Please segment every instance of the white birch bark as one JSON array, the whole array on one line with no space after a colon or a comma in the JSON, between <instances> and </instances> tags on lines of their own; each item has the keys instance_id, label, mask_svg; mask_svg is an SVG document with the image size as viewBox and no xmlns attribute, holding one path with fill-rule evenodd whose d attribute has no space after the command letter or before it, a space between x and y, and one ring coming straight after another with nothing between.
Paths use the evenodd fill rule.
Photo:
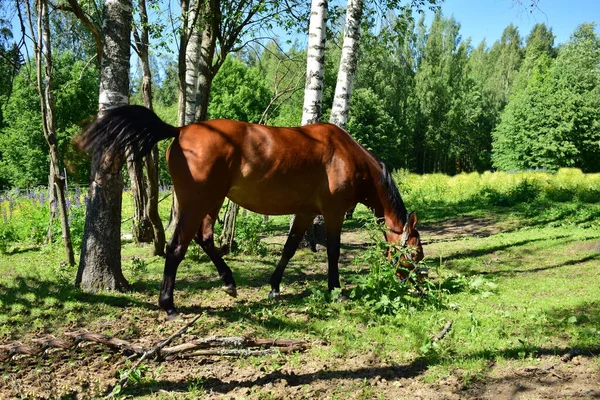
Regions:
<instances>
[{"instance_id":1,"label":"white birch bark","mask_svg":"<svg viewBox=\"0 0 600 400\"><path fill-rule=\"evenodd\" d=\"M198 83L198 76L201 45L201 32L199 28L199 23L198 19L199 15L199 1L192 1L190 5L188 31L188 35L189 39L187 45L185 53L185 64L186 69L185 76L185 111L184 124L186 125L195 122L195 116L197 104L196 103Z\"/></svg>"},{"instance_id":2,"label":"white birch bark","mask_svg":"<svg viewBox=\"0 0 600 400\"><path fill-rule=\"evenodd\" d=\"M207 112L209 99L212 86L212 81L214 77L213 68L213 62L215 54L217 33L219 25L219 4L218 0L207 0L204 9L205 14L208 15L208 21L201 34L198 80L195 121L200 122L207 119Z\"/></svg>"},{"instance_id":3,"label":"white birch bark","mask_svg":"<svg viewBox=\"0 0 600 400\"><path fill-rule=\"evenodd\" d=\"M344 129L347 123L349 107L353 85L353 81L356 70L358 59L358 50L360 38L360 26L363 10L363 0L348 0L342 52L339 66L336 86L332 108L330 122Z\"/></svg>"},{"instance_id":4,"label":"white birch bark","mask_svg":"<svg viewBox=\"0 0 600 400\"><path fill-rule=\"evenodd\" d=\"M179 88L178 111L178 125L183 126L193 123L195 119L196 105L196 97L201 35L198 22L199 12L199 8L202 3L200 0L182 0L180 3L184 17L184 21L180 38L179 61ZM179 218L179 206L174 189L172 191L171 212L168 225L167 230L174 228Z\"/></svg>"},{"instance_id":5,"label":"white birch bark","mask_svg":"<svg viewBox=\"0 0 600 400\"><path fill-rule=\"evenodd\" d=\"M327 12L328 4L327 0L311 0L311 11L309 24L306 79L302 120L301 124L303 125L320 122L322 111L322 98L324 82L324 57L326 38L326 32ZM319 229L314 226L323 217L317 216L311 227L307 231L298 247L303 248L309 247L316 252L316 243L317 241L315 233ZM290 227L294 224L295 215L290 222Z\"/></svg>"},{"instance_id":6,"label":"white birch bark","mask_svg":"<svg viewBox=\"0 0 600 400\"><path fill-rule=\"evenodd\" d=\"M318 122L320 119L322 111L322 99L324 75L324 56L326 36L327 7L328 5L327 0L312 0L311 5L311 9L307 55L307 68L302 121L302 125Z\"/></svg>"}]
</instances>

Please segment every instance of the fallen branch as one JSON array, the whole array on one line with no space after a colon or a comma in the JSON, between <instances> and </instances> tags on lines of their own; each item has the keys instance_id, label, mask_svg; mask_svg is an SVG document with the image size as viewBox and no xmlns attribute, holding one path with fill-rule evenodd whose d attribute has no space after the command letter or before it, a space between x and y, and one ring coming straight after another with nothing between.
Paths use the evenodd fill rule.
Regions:
<instances>
[{"instance_id":1,"label":"fallen branch","mask_svg":"<svg viewBox=\"0 0 600 400\"><path fill-rule=\"evenodd\" d=\"M65 332L65 335L74 338L74 344L78 344L84 341L96 342L116 349L129 351L138 354L144 354L144 348L140 346L134 345L127 341L119 339L114 337L110 337L105 335L83 331L76 331L74 332Z\"/></svg>"},{"instance_id":2,"label":"fallen branch","mask_svg":"<svg viewBox=\"0 0 600 400\"><path fill-rule=\"evenodd\" d=\"M291 346L289 347L273 348L256 350L248 349L217 349L199 350L188 354L184 354L183 357L208 356L229 356L240 357L261 356L280 353L290 353L304 350L304 346Z\"/></svg>"},{"instance_id":3,"label":"fallen branch","mask_svg":"<svg viewBox=\"0 0 600 400\"><path fill-rule=\"evenodd\" d=\"M133 219L134 217L135 216L131 216L122 220L121 219L121 224L125 223ZM160 203L170 196L171 194L170 192L164 196L160 199L159 198L158 203Z\"/></svg>"},{"instance_id":4,"label":"fallen branch","mask_svg":"<svg viewBox=\"0 0 600 400\"><path fill-rule=\"evenodd\" d=\"M434 342L436 342L443 339L448 332L451 328L453 323L453 320L449 320L444 327L433 339Z\"/></svg>"},{"instance_id":5,"label":"fallen branch","mask_svg":"<svg viewBox=\"0 0 600 400\"><path fill-rule=\"evenodd\" d=\"M170 196L171 196L171 192L168 192L167 194L160 199L159 198L158 203L160 203L166 199Z\"/></svg>"},{"instance_id":6,"label":"fallen branch","mask_svg":"<svg viewBox=\"0 0 600 400\"><path fill-rule=\"evenodd\" d=\"M561 380L565 380L567 379L557 373L549 369L545 372L547 372L553 375Z\"/></svg>"},{"instance_id":7,"label":"fallen branch","mask_svg":"<svg viewBox=\"0 0 600 400\"><path fill-rule=\"evenodd\" d=\"M118 338L86 331L74 331L64 333L73 340L71 341L60 340L52 336L32 339L39 347L26 346L20 342L0 346L0 361L4 361L17 355L28 356L39 356L52 349L62 349L69 350L81 345L86 342L98 343L123 352L131 358L141 356L141 361L155 355L159 358L173 358L188 352L187 356L216 355L251 355L270 354L276 352L286 353L305 350L310 344L301 340L256 338L240 336L223 337L213 336L196 339L189 342L170 347L164 347L186 331L197 319L193 319L180 330L158 345L149 349ZM246 350L240 352L213 350L217 347L221 347ZM260 347L260 350L247 350L254 347ZM205 349L213 349L205 352L199 351ZM243 353L250 351L256 353Z\"/></svg>"},{"instance_id":8,"label":"fallen branch","mask_svg":"<svg viewBox=\"0 0 600 400\"><path fill-rule=\"evenodd\" d=\"M535 366L533 367L526 367L525 370L527 372L538 375L543 373L548 374L550 374L562 380L566 380L566 378L553 371L556 365L554 364L553 364L543 369ZM522 376L526 376L524 375L519 375Z\"/></svg>"},{"instance_id":9,"label":"fallen branch","mask_svg":"<svg viewBox=\"0 0 600 400\"><path fill-rule=\"evenodd\" d=\"M570 351L561 357L561 361L566 362L567 362L571 361L574 357L579 355L582 354L581 350L575 349L571 349Z\"/></svg>"},{"instance_id":10,"label":"fallen branch","mask_svg":"<svg viewBox=\"0 0 600 400\"><path fill-rule=\"evenodd\" d=\"M205 338L199 339L173 347L163 349L161 354L170 355L174 355L199 349L204 349L212 347L232 347L236 348L249 347L278 347L280 350L290 348L299 349L303 349L307 346L305 341L286 339L260 339L236 336L232 337L220 337L212 336ZM197 354L201 355L199 351Z\"/></svg>"},{"instance_id":11,"label":"fallen branch","mask_svg":"<svg viewBox=\"0 0 600 400\"><path fill-rule=\"evenodd\" d=\"M142 362L146 359L154 355L160 358L160 350L170 343L176 338L180 336L201 317L201 315L197 315L183 327L178 331L165 340L160 343L149 350L144 352L140 358L121 378L117 384L111 389L110 394L106 397L108 398L112 397L116 387L124 388L127 384L129 376L133 370L137 369Z\"/></svg>"}]
</instances>

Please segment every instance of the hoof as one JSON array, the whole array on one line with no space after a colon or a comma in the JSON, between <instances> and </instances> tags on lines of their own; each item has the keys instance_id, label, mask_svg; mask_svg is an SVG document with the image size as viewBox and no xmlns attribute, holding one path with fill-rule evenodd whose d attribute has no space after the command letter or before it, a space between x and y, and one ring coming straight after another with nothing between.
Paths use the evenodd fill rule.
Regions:
<instances>
[{"instance_id":1,"label":"hoof","mask_svg":"<svg viewBox=\"0 0 600 400\"><path fill-rule=\"evenodd\" d=\"M171 321L178 318L179 317L179 313L174 309L166 311L167 313L166 321Z\"/></svg>"},{"instance_id":2,"label":"hoof","mask_svg":"<svg viewBox=\"0 0 600 400\"><path fill-rule=\"evenodd\" d=\"M237 296L237 290L235 286L233 285L224 285L222 288L224 292L231 296L232 297L236 298Z\"/></svg>"},{"instance_id":3,"label":"hoof","mask_svg":"<svg viewBox=\"0 0 600 400\"><path fill-rule=\"evenodd\" d=\"M280 297L280 292L278 291L271 290L268 296L268 299L273 300L279 297Z\"/></svg>"},{"instance_id":4,"label":"hoof","mask_svg":"<svg viewBox=\"0 0 600 400\"><path fill-rule=\"evenodd\" d=\"M335 300L336 303L348 302L350 300L349 297L342 293L340 293L340 294Z\"/></svg>"}]
</instances>

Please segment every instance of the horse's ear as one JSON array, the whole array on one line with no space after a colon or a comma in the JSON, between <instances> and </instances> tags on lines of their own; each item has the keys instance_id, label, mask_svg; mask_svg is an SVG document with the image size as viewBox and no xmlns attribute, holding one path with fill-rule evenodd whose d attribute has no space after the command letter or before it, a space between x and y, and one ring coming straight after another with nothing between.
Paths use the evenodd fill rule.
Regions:
<instances>
[{"instance_id":1,"label":"horse's ear","mask_svg":"<svg viewBox=\"0 0 600 400\"><path fill-rule=\"evenodd\" d=\"M410 230L412 230L416 229L416 225L418 220L417 217L416 211L413 211L413 212L409 214L407 223Z\"/></svg>"}]
</instances>

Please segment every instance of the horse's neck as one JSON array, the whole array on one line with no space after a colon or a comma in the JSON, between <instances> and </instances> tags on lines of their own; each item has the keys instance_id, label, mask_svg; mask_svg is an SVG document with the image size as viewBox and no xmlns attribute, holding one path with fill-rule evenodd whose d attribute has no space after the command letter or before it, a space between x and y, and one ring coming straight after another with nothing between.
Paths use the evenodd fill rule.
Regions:
<instances>
[{"instance_id":1,"label":"horse's neck","mask_svg":"<svg viewBox=\"0 0 600 400\"><path fill-rule=\"evenodd\" d=\"M377 218L384 221L386 226L394 231L401 232L406 222L406 217L407 212L403 202L399 210L396 209L396 205L393 204L385 189L379 185L376 185L374 190L371 196L367 197L365 204L372 210Z\"/></svg>"}]
</instances>

